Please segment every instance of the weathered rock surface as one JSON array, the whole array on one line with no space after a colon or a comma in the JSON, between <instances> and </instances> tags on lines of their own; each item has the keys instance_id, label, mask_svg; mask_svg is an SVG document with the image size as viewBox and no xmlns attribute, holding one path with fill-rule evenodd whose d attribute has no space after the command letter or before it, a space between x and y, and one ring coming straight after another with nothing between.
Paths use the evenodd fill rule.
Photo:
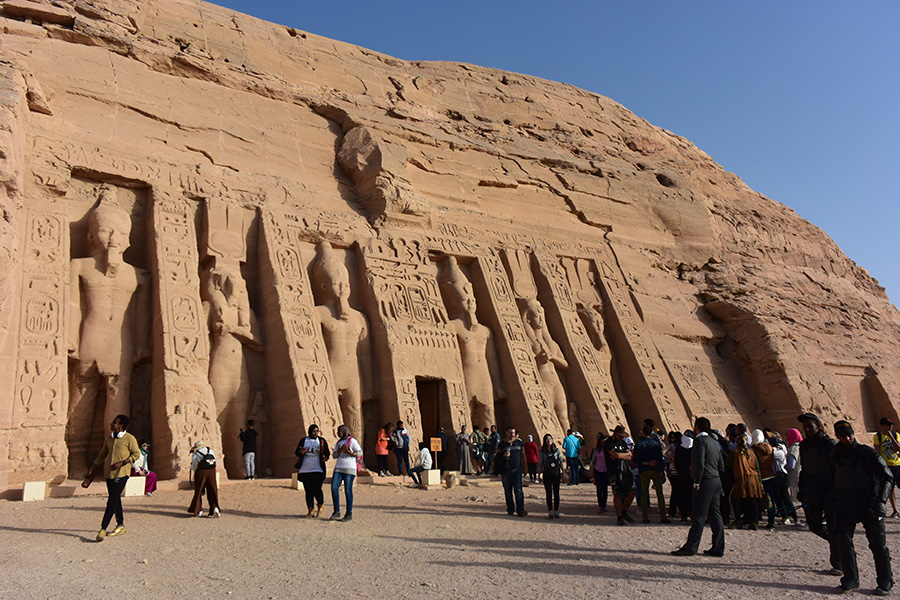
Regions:
<instances>
[{"instance_id":1,"label":"weathered rock surface","mask_svg":"<svg viewBox=\"0 0 900 600\"><path fill-rule=\"evenodd\" d=\"M820 231L787 208L754 192L685 139L651 125L605 97L535 78L463 64L407 62L195 1L9 0L0 3L0 356L7 366L0 375L0 488L81 474L113 411L131 414L134 434L153 440L155 468L165 478L184 472L192 443L200 438L222 451L230 476L243 476L234 437L246 418L254 418L261 433L260 467L284 475L292 468L294 445L314 421L330 439L339 422L361 423L369 456L380 422L404 420L414 442L488 414L525 432L561 434L567 420L587 435L652 416L664 428L685 428L694 416L784 429L804 410L818 411L827 422L845 416L869 431L882 414L897 418L900 316L879 285ZM83 351L86 341L108 340L106 361ZM325 275L314 276L323 241L332 249ZM125 210L131 225L109 218L98 207Z\"/></svg>"}]
</instances>

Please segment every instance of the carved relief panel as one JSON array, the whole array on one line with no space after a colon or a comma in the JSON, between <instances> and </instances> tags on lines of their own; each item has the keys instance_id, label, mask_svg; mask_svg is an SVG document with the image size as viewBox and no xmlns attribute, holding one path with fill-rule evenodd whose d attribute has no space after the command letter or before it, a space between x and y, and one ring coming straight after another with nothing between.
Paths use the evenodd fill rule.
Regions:
<instances>
[{"instance_id":1,"label":"carved relief panel","mask_svg":"<svg viewBox=\"0 0 900 600\"><path fill-rule=\"evenodd\" d=\"M12 407L12 427L23 428L15 442L10 442L9 457L17 472L10 475L10 483L39 479L52 479L66 474L67 451L63 440L67 406L67 316L64 309L68 302L66 282L68 269L67 253L68 243L67 227L61 215L43 211L27 209L22 251L22 275L18 338L18 356L15 366L15 386Z\"/></svg>"},{"instance_id":2,"label":"carved relief panel","mask_svg":"<svg viewBox=\"0 0 900 600\"><path fill-rule=\"evenodd\" d=\"M273 463L276 473L285 473L293 463L292 457L298 434L313 422L319 426L323 434L330 438L341 421L341 411L307 272L300 250L305 230L302 220L293 216L261 211L262 232L260 236L261 285L270 292L265 295L262 309L267 338L267 384L270 399Z\"/></svg>"},{"instance_id":3,"label":"carved relief panel","mask_svg":"<svg viewBox=\"0 0 900 600\"><path fill-rule=\"evenodd\" d=\"M154 320L154 381L163 383L154 387L152 409L155 446L154 458L161 477L172 477L188 468L190 459L188 451L195 441L204 441L216 450L221 439L212 390L208 383L209 347L199 293L197 239L194 224L194 206L178 192L154 190L152 207L153 245L152 257L159 302L153 309L159 313Z\"/></svg>"},{"instance_id":4,"label":"carved relief panel","mask_svg":"<svg viewBox=\"0 0 900 600\"><path fill-rule=\"evenodd\" d=\"M525 423L520 423L520 428L528 427L542 435L548 432L560 435L561 428L541 382L530 343L525 333L521 315L506 271L498 253L492 250L476 259L490 297L490 304L499 325L498 345L505 371L515 373L514 378L507 377L507 383L514 383L519 388L510 390L510 402L520 404L510 408L516 412L518 418L527 419Z\"/></svg>"}]
</instances>

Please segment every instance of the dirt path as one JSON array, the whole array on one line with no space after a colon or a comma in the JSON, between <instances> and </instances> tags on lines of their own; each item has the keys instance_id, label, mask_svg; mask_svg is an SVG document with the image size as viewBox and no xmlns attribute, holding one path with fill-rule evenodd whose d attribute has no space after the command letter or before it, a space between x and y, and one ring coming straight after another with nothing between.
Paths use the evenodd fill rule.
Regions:
<instances>
[{"instance_id":1,"label":"dirt path","mask_svg":"<svg viewBox=\"0 0 900 600\"><path fill-rule=\"evenodd\" d=\"M221 489L222 519L192 518L185 513L191 491L158 492L152 497L124 499L127 535L94 542L106 499L98 497L50 499L35 504L0 500L0 598L293 598L305 596L340 598L561 598L728 598L815 597L832 591L839 579L821 573L826 566L826 547L815 535L786 526L772 531L727 531L725 558L669 556L686 538L687 527L681 524L616 527L613 515L597 515L593 485L562 488L561 520L547 520L541 486L526 487L526 508L531 514L524 518L506 516L499 481L451 490L425 491L396 486L356 485L354 521L345 523L299 518L306 511L303 496L281 479L231 483ZM875 589L874 570L864 536L857 534L863 592ZM900 520L888 522L888 540L895 557L900 549ZM701 548L708 547L710 536L707 528ZM330 497L326 489L326 516L330 514Z\"/></svg>"}]
</instances>

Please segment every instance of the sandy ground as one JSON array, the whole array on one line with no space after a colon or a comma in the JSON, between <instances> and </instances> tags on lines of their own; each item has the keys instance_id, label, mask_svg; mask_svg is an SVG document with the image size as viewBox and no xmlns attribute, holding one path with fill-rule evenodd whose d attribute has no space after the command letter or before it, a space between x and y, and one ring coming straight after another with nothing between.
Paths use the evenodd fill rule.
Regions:
<instances>
[{"instance_id":1,"label":"sandy ground","mask_svg":"<svg viewBox=\"0 0 900 600\"><path fill-rule=\"evenodd\" d=\"M191 491L158 492L151 497L124 498L127 535L94 542L106 500L101 497L60 498L30 503L0 500L0 598L293 598L306 596L340 598L561 598L730 598L815 597L833 592L839 578L823 574L827 560L825 544L810 533L781 525L773 531L726 531L726 557L673 557L668 553L682 544L688 531L684 524L615 526L614 515L598 515L593 485L562 487L561 520L547 520L541 485L525 488L528 517L507 517L498 480L433 492L388 485L356 485L354 521L347 523L298 518L306 513L303 495L283 480L257 480L230 484L221 488L222 519L191 518L186 513ZM875 588L871 555L860 531L857 536L863 594ZM900 545L900 519L888 522L888 542L895 556ZM325 518L332 512L327 488ZM701 549L708 547L710 535L707 527Z\"/></svg>"}]
</instances>

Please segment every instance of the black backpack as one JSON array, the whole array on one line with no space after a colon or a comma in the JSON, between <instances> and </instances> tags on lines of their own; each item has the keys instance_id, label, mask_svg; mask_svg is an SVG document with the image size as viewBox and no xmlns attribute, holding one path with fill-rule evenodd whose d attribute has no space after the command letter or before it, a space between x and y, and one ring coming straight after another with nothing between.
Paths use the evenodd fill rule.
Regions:
<instances>
[{"instance_id":1,"label":"black backpack","mask_svg":"<svg viewBox=\"0 0 900 600\"><path fill-rule=\"evenodd\" d=\"M207 453L203 454L198 464L198 470L205 470L214 469L216 466L216 460L214 456L211 451L207 451Z\"/></svg>"}]
</instances>

